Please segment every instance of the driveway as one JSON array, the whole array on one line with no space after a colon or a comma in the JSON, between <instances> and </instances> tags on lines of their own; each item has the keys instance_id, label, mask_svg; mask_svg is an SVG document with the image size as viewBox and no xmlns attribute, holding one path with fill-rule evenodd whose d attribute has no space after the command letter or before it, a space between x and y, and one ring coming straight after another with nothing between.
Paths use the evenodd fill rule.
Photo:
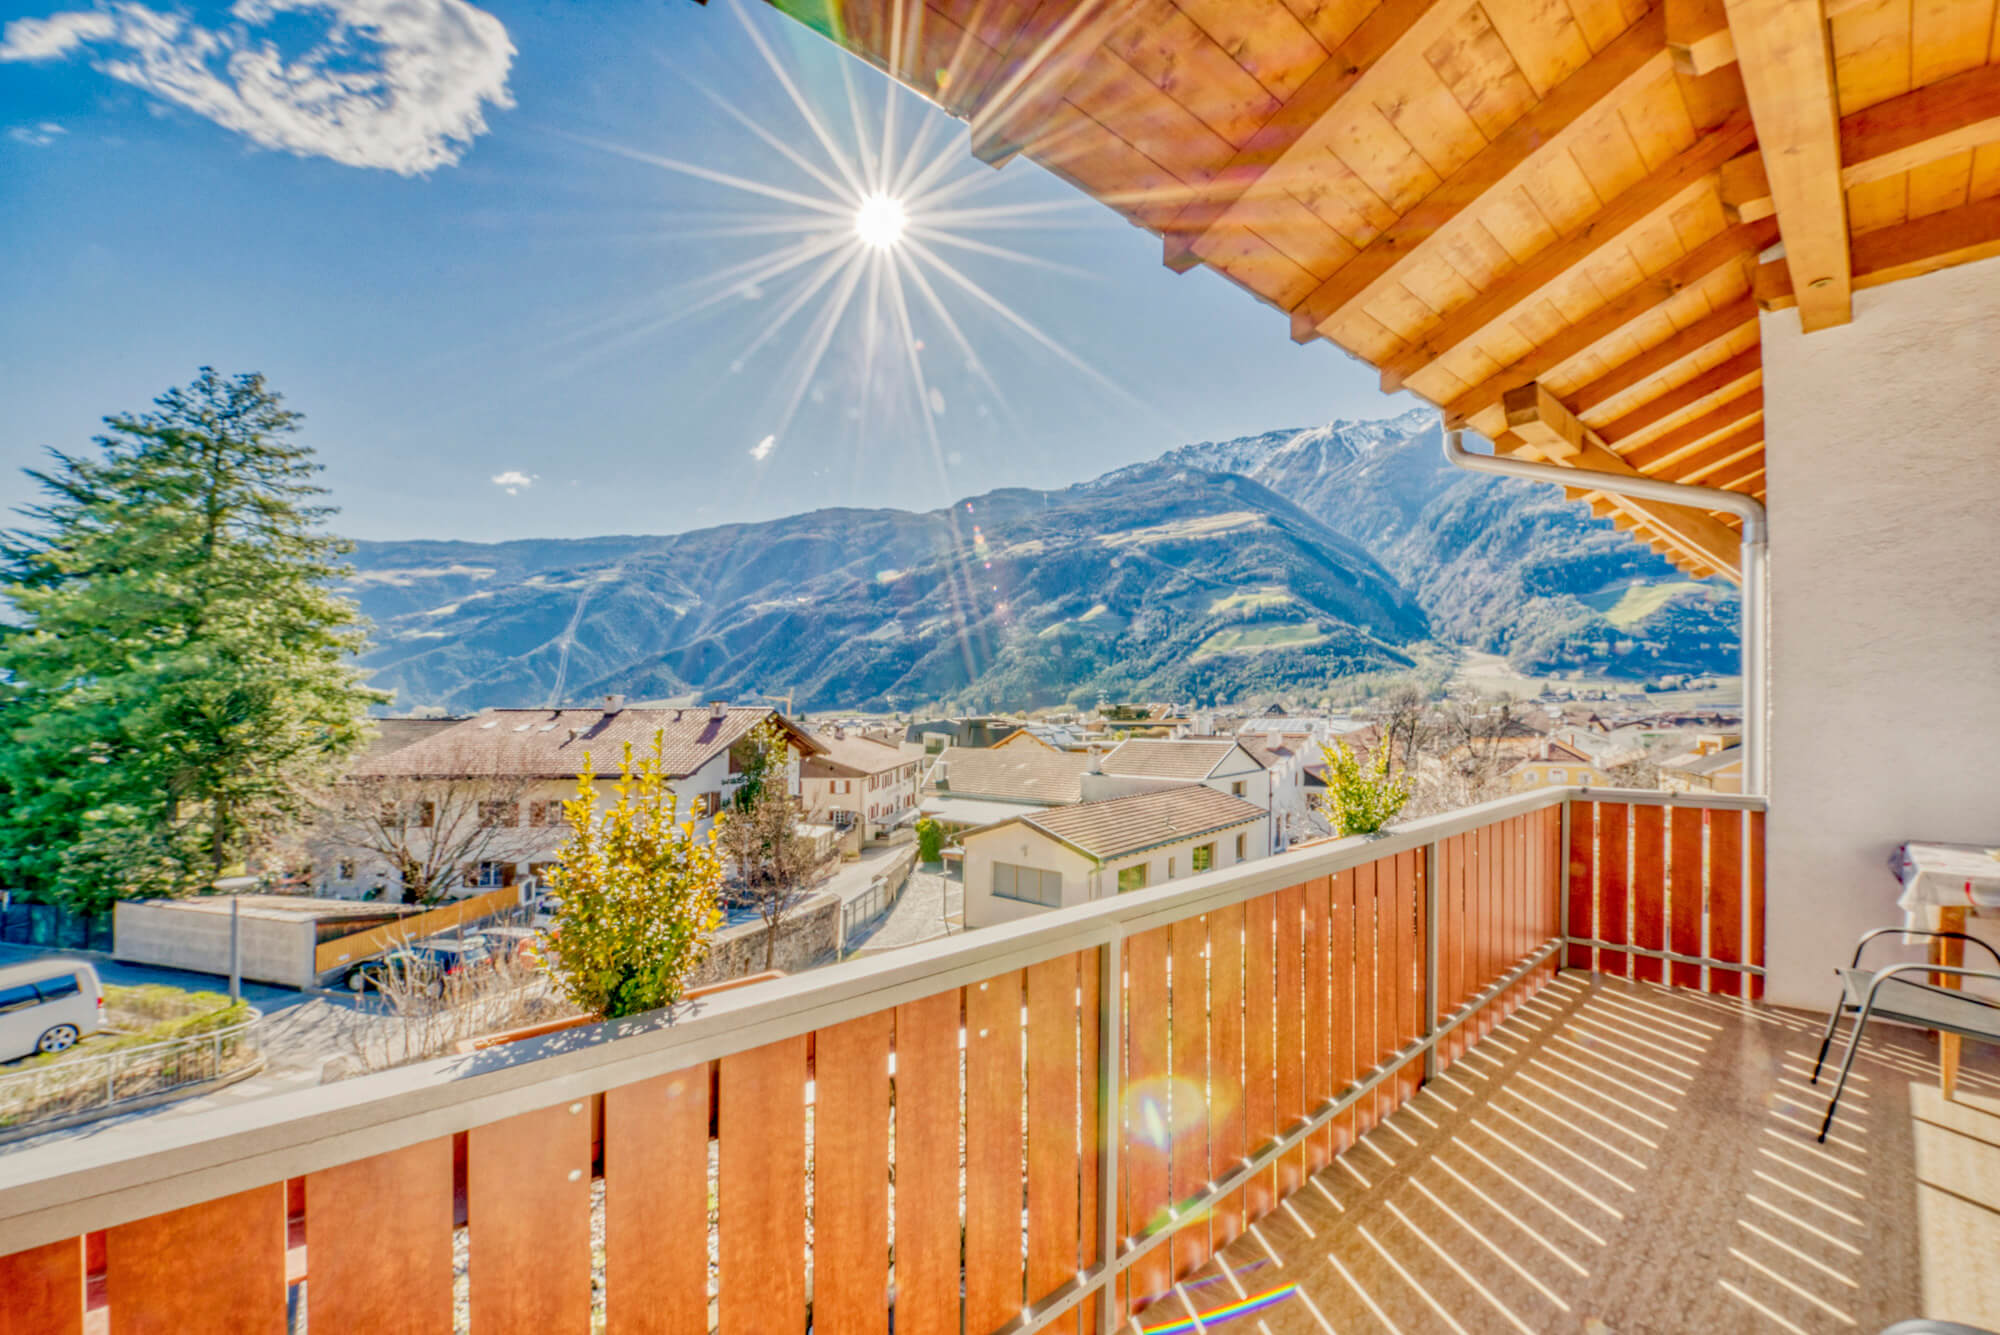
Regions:
<instances>
[{"instance_id":1,"label":"driveway","mask_svg":"<svg viewBox=\"0 0 2000 1335\"><path fill-rule=\"evenodd\" d=\"M257 1074L208 1096L135 1112L12 1144L9 1148L88 1135L110 1125L141 1117L177 1116L319 1083L325 1062L356 1050L361 1036L372 1027L396 1023L370 1010L368 1003L345 993L306 992L244 981L241 995L264 1015L258 1034L267 1065ZM228 993L227 977L118 962L79 951L0 944L0 966L68 956L93 965L104 983L111 986L163 985L190 992Z\"/></svg>"}]
</instances>

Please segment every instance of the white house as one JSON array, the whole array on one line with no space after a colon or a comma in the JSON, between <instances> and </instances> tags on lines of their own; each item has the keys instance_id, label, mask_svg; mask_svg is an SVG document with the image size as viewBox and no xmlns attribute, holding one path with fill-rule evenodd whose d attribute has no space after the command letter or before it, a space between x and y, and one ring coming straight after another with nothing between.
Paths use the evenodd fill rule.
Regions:
<instances>
[{"instance_id":1,"label":"white house","mask_svg":"<svg viewBox=\"0 0 2000 1335\"><path fill-rule=\"evenodd\" d=\"M450 820L471 821L500 835L483 841L489 855L458 870L456 895L512 884L526 875L541 877L567 832L562 803L575 796L579 775L588 771L599 781L616 780L627 745L636 764L651 754L656 736L681 819L705 836L725 801L741 786L750 733L767 720L776 720L787 736L791 753L784 782L795 798L800 792L800 757L819 757L826 749L819 739L769 707L628 708L614 695L601 708L493 709L424 735L411 744L366 755L350 772L350 781L374 784L407 806L408 847L431 837L464 839L442 829ZM354 898L378 887L395 898L401 875L390 859L322 835L313 841L314 883L322 893Z\"/></svg>"},{"instance_id":2,"label":"white house","mask_svg":"<svg viewBox=\"0 0 2000 1335\"><path fill-rule=\"evenodd\" d=\"M1087 769L1080 782L1079 796L1085 801L1178 785L1199 784L1251 803L1263 810L1267 818L1265 853L1278 851L1281 846L1275 842L1274 793L1270 775L1263 762L1236 740L1228 738L1181 738L1177 739L1130 739L1118 745Z\"/></svg>"},{"instance_id":3,"label":"white house","mask_svg":"<svg viewBox=\"0 0 2000 1335\"><path fill-rule=\"evenodd\" d=\"M815 736L825 752L806 757L800 764L800 790L804 809L842 829L859 826L863 837L873 837L915 819L921 771L925 759L921 745L903 746L866 737L841 726Z\"/></svg>"},{"instance_id":4,"label":"white house","mask_svg":"<svg viewBox=\"0 0 2000 1335\"><path fill-rule=\"evenodd\" d=\"M1261 807L1203 784L1183 782L1172 787L1058 807L1030 810L963 835L966 925L978 928L1020 918L1049 908L1073 905L1262 857L1268 847L1267 814Z\"/></svg>"}]
</instances>

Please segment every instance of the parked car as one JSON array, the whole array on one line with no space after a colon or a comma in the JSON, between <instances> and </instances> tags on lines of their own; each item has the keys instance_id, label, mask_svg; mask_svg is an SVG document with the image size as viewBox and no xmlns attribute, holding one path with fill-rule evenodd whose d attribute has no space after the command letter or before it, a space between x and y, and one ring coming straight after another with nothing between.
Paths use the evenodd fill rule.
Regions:
<instances>
[{"instance_id":1,"label":"parked car","mask_svg":"<svg viewBox=\"0 0 2000 1335\"><path fill-rule=\"evenodd\" d=\"M0 968L0 1061L9 1061L36 1053L55 1053L69 1050L84 1036L102 1028L103 993L98 975L90 964L72 959L57 959Z\"/></svg>"},{"instance_id":2,"label":"parked car","mask_svg":"<svg viewBox=\"0 0 2000 1335\"><path fill-rule=\"evenodd\" d=\"M512 926L490 926L482 928L480 934L486 941L489 950L495 960L508 959L527 965L535 964L544 952L544 946L551 933L534 927Z\"/></svg>"},{"instance_id":3,"label":"parked car","mask_svg":"<svg viewBox=\"0 0 2000 1335\"><path fill-rule=\"evenodd\" d=\"M477 933L463 938L435 938L419 941L362 962L349 970L346 976L347 987L359 993L372 986L381 991L384 980L400 977L412 980L426 995L436 997L443 993L446 978L491 967L492 953L485 938Z\"/></svg>"}]
</instances>

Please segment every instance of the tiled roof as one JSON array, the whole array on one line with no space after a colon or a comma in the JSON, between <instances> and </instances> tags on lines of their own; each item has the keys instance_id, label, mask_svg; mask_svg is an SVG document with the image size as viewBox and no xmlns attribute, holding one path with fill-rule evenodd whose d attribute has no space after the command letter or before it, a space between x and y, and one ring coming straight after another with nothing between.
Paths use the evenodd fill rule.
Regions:
<instances>
[{"instance_id":1,"label":"tiled roof","mask_svg":"<svg viewBox=\"0 0 2000 1335\"><path fill-rule=\"evenodd\" d=\"M844 736L835 736L829 733L816 733L815 738L826 750L826 756L815 758L815 769L831 767L856 774L871 775L893 770L912 761L915 757L905 754L901 747L850 733ZM920 746L915 750L921 754Z\"/></svg>"},{"instance_id":2,"label":"tiled roof","mask_svg":"<svg viewBox=\"0 0 2000 1335\"><path fill-rule=\"evenodd\" d=\"M783 717L769 707L725 707L719 719L705 706L696 708L548 709L499 709L487 711L398 750L363 758L353 771L357 777L399 776L432 778L489 775L556 779L577 778L587 753L598 777L616 775L625 743L631 743L636 760L650 752L656 733L661 735L665 770L670 777L686 778L768 718ZM786 720L794 749L811 755L826 749L819 741Z\"/></svg>"},{"instance_id":3,"label":"tiled roof","mask_svg":"<svg viewBox=\"0 0 2000 1335\"><path fill-rule=\"evenodd\" d=\"M1260 807L1197 783L1189 785L1040 811L1020 818L1023 822L1102 861L1252 823L1268 814Z\"/></svg>"},{"instance_id":4,"label":"tiled roof","mask_svg":"<svg viewBox=\"0 0 2000 1335\"><path fill-rule=\"evenodd\" d=\"M1742 747L1737 745L1703 755L1688 753L1661 762L1661 767L1697 775L1711 775L1739 762L1742 757Z\"/></svg>"},{"instance_id":5,"label":"tiled roof","mask_svg":"<svg viewBox=\"0 0 2000 1335\"><path fill-rule=\"evenodd\" d=\"M1207 778L1238 746L1234 740L1201 740L1133 739L1123 743L1103 757L1104 773L1139 777L1197 780Z\"/></svg>"},{"instance_id":6,"label":"tiled roof","mask_svg":"<svg viewBox=\"0 0 2000 1335\"><path fill-rule=\"evenodd\" d=\"M954 795L1049 805L1075 803L1080 795L1080 778L1088 763L1087 754L1057 751L1039 745L1016 745L1000 748L946 747L932 771L933 781L944 779L943 789Z\"/></svg>"},{"instance_id":7,"label":"tiled roof","mask_svg":"<svg viewBox=\"0 0 2000 1335\"><path fill-rule=\"evenodd\" d=\"M463 716L431 718L397 717L379 717L372 720L376 733L362 753L364 758L372 759L420 742L463 721Z\"/></svg>"}]
</instances>

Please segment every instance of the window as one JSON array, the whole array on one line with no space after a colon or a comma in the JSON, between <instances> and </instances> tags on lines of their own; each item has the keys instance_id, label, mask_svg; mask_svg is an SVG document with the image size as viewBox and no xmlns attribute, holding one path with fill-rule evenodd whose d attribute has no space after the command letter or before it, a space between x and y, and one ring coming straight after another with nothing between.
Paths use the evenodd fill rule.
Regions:
<instances>
[{"instance_id":1,"label":"window","mask_svg":"<svg viewBox=\"0 0 2000 1335\"><path fill-rule=\"evenodd\" d=\"M1141 863L1118 870L1118 892L1123 893L1144 889L1147 884L1147 864Z\"/></svg>"},{"instance_id":2,"label":"window","mask_svg":"<svg viewBox=\"0 0 2000 1335\"><path fill-rule=\"evenodd\" d=\"M337 878L343 882L352 882L355 878L355 863L351 860L340 860L337 865Z\"/></svg>"},{"instance_id":3,"label":"window","mask_svg":"<svg viewBox=\"0 0 2000 1335\"><path fill-rule=\"evenodd\" d=\"M477 866L474 882L477 887L483 889L501 888L511 883L514 864L491 861L482 861Z\"/></svg>"},{"instance_id":4,"label":"window","mask_svg":"<svg viewBox=\"0 0 2000 1335\"><path fill-rule=\"evenodd\" d=\"M512 827L518 824L519 814L518 803L496 800L494 801L481 801L478 805L479 822L482 827L490 828L503 827Z\"/></svg>"},{"instance_id":5,"label":"window","mask_svg":"<svg viewBox=\"0 0 2000 1335\"><path fill-rule=\"evenodd\" d=\"M80 990L80 984L76 975L67 974L56 978L42 980L35 985L43 1001L51 1001L78 994Z\"/></svg>"},{"instance_id":6,"label":"window","mask_svg":"<svg viewBox=\"0 0 2000 1335\"><path fill-rule=\"evenodd\" d=\"M1191 867L1193 872L1200 873L1212 869L1214 865L1215 845L1211 843L1193 848L1191 855Z\"/></svg>"},{"instance_id":7,"label":"window","mask_svg":"<svg viewBox=\"0 0 2000 1335\"><path fill-rule=\"evenodd\" d=\"M1246 797L1246 785L1245 781L1239 780L1233 782L1231 786L1231 795L1240 798Z\"/></svg>"},{"instance_id":8,"label":"window","mask_svg":"<svg viewBox=\"0 0 2000 1335\"><path fill-rule=\"evenodd\" d=\"M1050 907L1060 906L1062 901L1062 875L1057 872L997 862L993 866L993 894L998 897Z\"/></svg>"},{"instance_id":9,"label":"window","mask_svg":"<svg viewBox=\"0 0 2000 1335\"><path fill-rule=\"evenodd\" d=\"M1247 854L1247 836L1239 833L1235 839L1235 860L1239 862L1246 860Z\"/></svg>"},{"instance_id":10,"label":"window","mask_svg":"<svg viewBox=\"0 0 2000 1335\"><path fill-rule=\"evenodd\" d=\"M530 803L530 824L539 827L562 826L565 822L562 799L549 799Z\"/></svg>"},{"instance_id":11,"label":"window","mask_svg":"<svg viewBox=\"0 0 2000 1335\"><path fill-rule=\"evenodd\" d=\"M40 1000L36 990L32 985L4 989L0 989L0 1015L30 1008L38 1004Z\"/></svg>"},{"instance_id":12,"label":"window","mask_svg":"<svg viewBox=\"0 0 2000 1335\"><path fill-rule=\"evenodd\" d=\"M1560 768L1556 768L1549 771L1550 780L1553 784L1560 785L1566 783L1566 770Z\"/></svg>"},{"instance_id":13,"label":"window","mask_svg":"<svg viewBox=\"0 0 2000 1335\"><path fill-rule=\"evenodd\" d=\"M1174 879L1176 874L1176 859L1170 856L1167 860L1166 872L1166 876L1168 880Z\"/></svg>"}]
</instances>

